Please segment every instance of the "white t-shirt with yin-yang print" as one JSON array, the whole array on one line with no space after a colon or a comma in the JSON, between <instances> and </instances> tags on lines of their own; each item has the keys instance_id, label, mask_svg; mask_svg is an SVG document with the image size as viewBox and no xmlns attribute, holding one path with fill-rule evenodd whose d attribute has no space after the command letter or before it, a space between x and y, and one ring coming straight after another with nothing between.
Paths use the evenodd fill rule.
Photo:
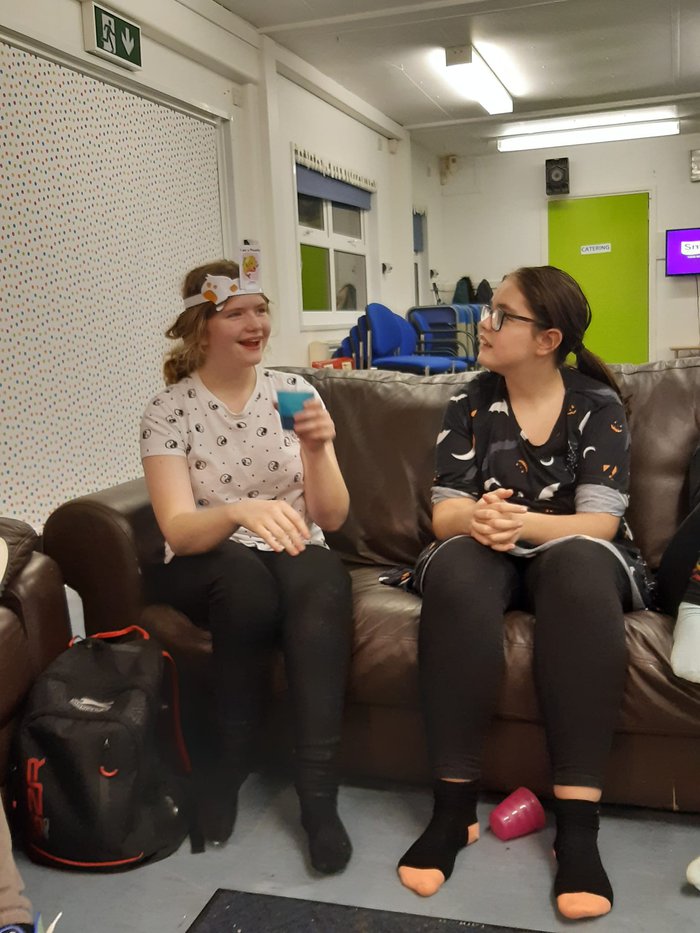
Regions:
<instances>
[{"instance_id":1,"label":"white t-shirt with yin-yang print","mask_svg":"<svg viewBox=\"0 0 700 933\"><path fill-rule=\"evenodd\" d=\"M255 388L243 411L234 413L209 391L195 373L168 387L155 396L146 408L141 423L141 459L161 454L186 458L196 505L201 509L249 499L285 500L304 518L311 534L311 544L325 546L323 532L308 518L304 493L304 479L299 440L293 430L284 430L274 404L277 390L301 389L311 391L320 402L320 395L302 376L257 368ZM246 528L240 526L230 537L247 546L271 551L268 544ZM166 543L165 562L174 555Z\"/></svg>"}]
</instances>

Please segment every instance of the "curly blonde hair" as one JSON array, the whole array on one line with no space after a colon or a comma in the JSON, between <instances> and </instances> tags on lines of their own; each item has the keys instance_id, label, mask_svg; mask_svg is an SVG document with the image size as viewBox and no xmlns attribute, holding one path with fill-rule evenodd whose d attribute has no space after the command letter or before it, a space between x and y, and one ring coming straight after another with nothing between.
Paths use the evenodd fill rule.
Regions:
<instances>
[{"instance_id":1,"label":"curly blonde hair","mask_svg":"<svg viewBox=\"0 0 700 933\"><path fill-rule=\"evenodd\" d=\"M206 301L182 312L165 334L169 339L181 341L166 353L163 369L164 378L166 385L174 384L189 375L204 363L205 353L204 338L208 319L215 313L216 307L212 302ZM223 259L198 266L185 276L181 292L183 299L199 294L207 275L217 276L222 275L235 279L239 277L239 267L236 262Z\"/></svg>"}]
</instances>

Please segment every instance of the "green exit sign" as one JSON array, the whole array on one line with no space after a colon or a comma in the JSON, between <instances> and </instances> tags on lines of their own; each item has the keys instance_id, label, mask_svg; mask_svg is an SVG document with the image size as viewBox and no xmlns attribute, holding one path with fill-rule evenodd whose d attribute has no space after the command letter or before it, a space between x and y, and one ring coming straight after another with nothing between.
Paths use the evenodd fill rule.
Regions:
<instances>
[{"instance_id":1,"label":"green exit sign","mask_svg":"<svg viewBox=\"0 0 700 933\"><path fill-rule=\"evenodd\" d=\"M138 70L142 67L141 50L141 30L138 25L89 0L83 0L82 7L85 50L131 70Z\"/></svg>"}]
</instances>

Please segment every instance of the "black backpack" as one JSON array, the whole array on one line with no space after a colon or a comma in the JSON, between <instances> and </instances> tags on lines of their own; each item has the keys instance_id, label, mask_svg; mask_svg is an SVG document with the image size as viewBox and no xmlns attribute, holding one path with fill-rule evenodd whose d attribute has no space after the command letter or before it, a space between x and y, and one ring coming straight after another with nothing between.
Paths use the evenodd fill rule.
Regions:
<instances>
[{"instance_id":1,"label":"black backpack","mask_svg":"<svg viewBox=\"0 0 700 933\"><path fill-rule=\"evenodd\" d=\"M491 300L493 296L493 291L490 284L486 279L482 279L477 288L475 294L474 303L479 304L488 304Z\"/></svg>"},{"instance_id":2,"label":"black backpack","mask_svg":"<svg viewBox=\"0 0 700 933\"><path fill-rule=\"evenodd\" d=\"M469 276L464 276L457 281L452 301L455 304L470 304L475 303L476 295L473 285Z\"/></svg>"},{"instance_id":3,"label":"black backpack","mask_svg":"<svg viewBox=\"0 0 700 933\"><path fill-rule=\"evenodd\" d=\"M118 632L104 633L75 642L46 669L33 686L17 736L15 785L16 825L30 859L56 867L104 871L122 870L164 857L176 850L188 833L188 757L180 729L176 672L171 658L143 629L133 626Z\"/></svg>"}]
</instances>

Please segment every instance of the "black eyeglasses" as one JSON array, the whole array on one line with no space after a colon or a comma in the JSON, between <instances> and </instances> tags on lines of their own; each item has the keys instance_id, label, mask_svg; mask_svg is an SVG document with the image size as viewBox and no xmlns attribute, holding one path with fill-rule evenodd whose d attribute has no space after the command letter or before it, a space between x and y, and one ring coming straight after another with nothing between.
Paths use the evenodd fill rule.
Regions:
<instances>
[{"instance_id":1,"label":"black eyeglasses","mask_svg":"<svg viewBox=\"0 0 700 933\"><path fill-rule=\"evenodd\" d=\"M492 309L489 305L484 305L481 310L480 321L483 322L489 317L491 321L491 327L494 332L499 332L503 324L504 320L516 320L532 324L540 328L546 329L547 325L543 324L535 319L511 313L498 306Z\"/></svg>"},{"instance_id":2,"label":"black eyeglasses","mask_svg":"<svg viewBox=\"0 0 700 933\"><path fill-rule=\"evenodd\" d=\"M482 306L480 319L482 323L489 317L491 321L491 327L494 332L498 332L502 327L505 320L516 320L532 324L540 328L546 328L547 325L545 325L533 318L518 315L507 311L500 306L492 309L489 305Z\"/></svg>"}]
</instances>

